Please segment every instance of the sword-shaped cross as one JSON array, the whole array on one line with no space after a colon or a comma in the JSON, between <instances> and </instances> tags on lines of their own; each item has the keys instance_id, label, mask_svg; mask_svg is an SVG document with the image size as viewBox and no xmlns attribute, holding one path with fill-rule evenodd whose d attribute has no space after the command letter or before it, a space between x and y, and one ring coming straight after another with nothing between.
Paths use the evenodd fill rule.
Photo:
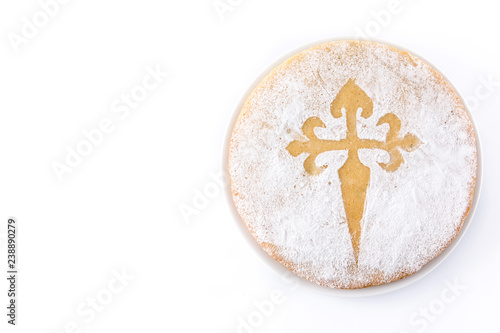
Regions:
<instances>
[{"instance_id":1,"label":"sword-shaped cross","mask_svg":"<svg viewBox=\"0 0 500 333\"><path fill-rule=\"evenodd\" d=\"M357 111L362 108L361 116L367 120L373 113L373 102L357 84L351 78L342 88L331 104L331 114L336 118L342 117L342 109L346 109L346 117L347 133L345 138L338 141L319 139L314 132L315 127L325 128L323 121L317 117L312 117L306 120L302 128L303 133L309 141L300 141L296 140L290 143L287 148L291 155L295 157L307 152L309 155L304 162L304 168L310 175L318 175L323 172L326 166L317 167L316 162L317 156L325 152L335 150L348 150L348 158L342 167L338 170L345 212L356 262L358 261L361 232L361 221L363 216L367 191L370 181L370 168L362 164L358 155L358 149L380 149L388 152L390 159L388 163L378 163L386 172L395 172L404 162L400 149L410 152L418 148L421 144L420 140L414 135L409 133L403 137L399 135L401 128L401 121L395 114L391 113L386 114L379 119L377 126L388 123L389 127L385 141L380 141L368 139L360 139L357 135Z\"/></svg>"}]
</instances>

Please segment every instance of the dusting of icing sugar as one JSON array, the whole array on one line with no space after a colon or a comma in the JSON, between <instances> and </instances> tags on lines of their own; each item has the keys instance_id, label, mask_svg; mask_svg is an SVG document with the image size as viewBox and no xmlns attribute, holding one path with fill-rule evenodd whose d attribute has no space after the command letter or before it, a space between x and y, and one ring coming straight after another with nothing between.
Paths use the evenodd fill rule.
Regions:
<instances>
[{"instance_id":1,"label":"dusting of icing sugar","mask_svg":"<svg viewBox=\"0 0 500 333\"><path fill-rule=\"evenodd\" d=\"M234 201L238 211L260 245L274 258L299 275L315 283L336 288L358 288L390 282L413 273L439 254L456 236L470 208L477 170L476 144L473 127L461 102L449 84L426 63L406 53L384 45L370 42L343 41L323 44L305 51L283 63L264 79L250 95L235 125L230 145L229 165ZM357 128L359 138L384 140L389 125L376 126L378 119L388 113L395 113L401 120L401 134L414 133L423 144L411 153L401 150L405 163L393 173L385 172L377 163L389 161L387 152L377 149L359 149L359 159L371 172L363 216L359 260L355 261L344 209L338 171L347 159L347 151L328 151L318 156L315 164L329 166L319 175L311 175L305 172L303 165L307 152L295 158L285 149L293 140L304 140L301 127L309 117L318 116L327 126L314 130L319 139L338 140L346 137L345 111L343 117L336 119L330 113L330 103L349 79L354 79L359 87L373 100L373 115L367 119L362 118L358 109Z\"/></svg>"}]
</instances>

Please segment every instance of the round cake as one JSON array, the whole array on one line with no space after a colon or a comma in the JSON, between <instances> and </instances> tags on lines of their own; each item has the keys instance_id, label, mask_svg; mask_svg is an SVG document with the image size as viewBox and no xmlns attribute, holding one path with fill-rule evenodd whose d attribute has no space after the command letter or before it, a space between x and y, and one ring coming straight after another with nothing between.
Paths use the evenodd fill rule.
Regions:
<instances>
[{"instance_id":1,"label":"round cake","mask_svg":"<svg viewBox=\"0 0 500 333\"><path fill-rule=\"evenodd\" d=\"M478 168L476 142L474 128L461 100L450 84L428 64L408 53L380 43L360 41L337 41L322 44L299 53L284 62L267 75L248 96L235 124L229 147L229 169L233 197L238 213L258 243L270 256L296 274L314 283L333 288L349 289L369 287L395 281L416 272L443 251L458 234L471 207Z\"/></svg>"}]
</instances>

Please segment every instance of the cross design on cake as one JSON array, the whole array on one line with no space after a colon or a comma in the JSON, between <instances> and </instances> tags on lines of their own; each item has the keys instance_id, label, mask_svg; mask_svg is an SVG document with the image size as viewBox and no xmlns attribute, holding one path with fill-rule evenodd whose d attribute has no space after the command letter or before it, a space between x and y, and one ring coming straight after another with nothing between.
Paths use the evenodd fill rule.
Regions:
<instances>
[{"instance_id":1,"label":"cross design on cake","mask_svg":"<svg viewBox=\"0 0 500 333\"><path fill-rule=\"evenodd\" d=\"M380 141L368 139L360 139L357 134L357 111L362 108L361 116L366 119L373 115L373 104L371 98L350 78L332 102L330 109L334 118L342 118L342 110L346 109L346 117L347 133L345 138L338 141L319 139L314 132L316 127L326 128L324 122L318 117L310 117L303 123L302 131L308 140L304 141L295 140L288 145L287 149L292 156L296 157L304 153L310 154L304 161L304 168L310 175L319 175L325 170L326 166L316 166L316 158L322 153L334 150L348 150L348 157L343 166L338 170L344 207L356 263L358 258L361 234L361 222L364 212L367 189L370 183L370 168L361 163L358 154L358 149L379 149L384 150L388 153L390 158L388 163L378 163L382 169L388 172L395 172L404 162L400 149L410 152L418 148L422 143L414 134L408 133L404 137L400 135L401 121L394 113L388 113L381 117L376 126L388 124L389 128L385 141Z\"/></svg>"}]
</instances>

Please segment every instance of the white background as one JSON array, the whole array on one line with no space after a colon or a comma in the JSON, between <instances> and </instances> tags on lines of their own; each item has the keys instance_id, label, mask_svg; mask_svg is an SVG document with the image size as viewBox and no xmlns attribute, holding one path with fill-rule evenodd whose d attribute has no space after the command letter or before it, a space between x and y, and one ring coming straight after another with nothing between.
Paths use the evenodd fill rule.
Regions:
<instances>
[{"instance_id":1,"label":"white background","mask_svg":"<svg viewBox=\"0 0 500 333\"><path fill-rule=\"evenodd\" d=\"M484 80L500 81L498 1L471 1L401 0L395 8L388 1L222 0L232 8L219 15L211 0L198 1L120 0L70 0L39 31L16 48L11 41L13 35L22 36L25 16L31 23L41 8L36 0L19 0L0 3L0 171L1 268L5 272L5 227L8 216L15 216L20 224L18 326L6 325L7 286L4 277L0 284L1 332L237 332L240 321L258 313L255 303L269 300L272 291L282 292L285 298L259 324L240 332L499 332L500 225L498 221L500 86L485 87ZM199 199L196 193L214 184L209 174L221 171L226 131L236 107L256 77L275 60L305 44L328 38L356 37L358 31L365 31L372 38L401 45L425 57L445 74L467 100L477 102L470 107L482 141L484 174L481 198L471 226L453 253L436 269L421 280L405 288L384 295L361 298L337 298L295 287L267 267L244 239L220 187L211 190L218 192L187 220L179 211ZM103 118L112 119L114 128L93 151L59 181L51 165L55 162L65 163L67 146L74 148L85 139L81 131L95 129ZM142 83L148 66L170 72L168 77L123 120L112 110L113 102ZM113 272L125 270L133 279L120 291L109 297L108 283L114 283ZM77 313L96 295L107 302L92 318ZM466 288L440 309L442 293L450 296L446 283L456 281ZM412 323L420 310L431 306L431 319Z\"/></svg>"}]
</instances>

